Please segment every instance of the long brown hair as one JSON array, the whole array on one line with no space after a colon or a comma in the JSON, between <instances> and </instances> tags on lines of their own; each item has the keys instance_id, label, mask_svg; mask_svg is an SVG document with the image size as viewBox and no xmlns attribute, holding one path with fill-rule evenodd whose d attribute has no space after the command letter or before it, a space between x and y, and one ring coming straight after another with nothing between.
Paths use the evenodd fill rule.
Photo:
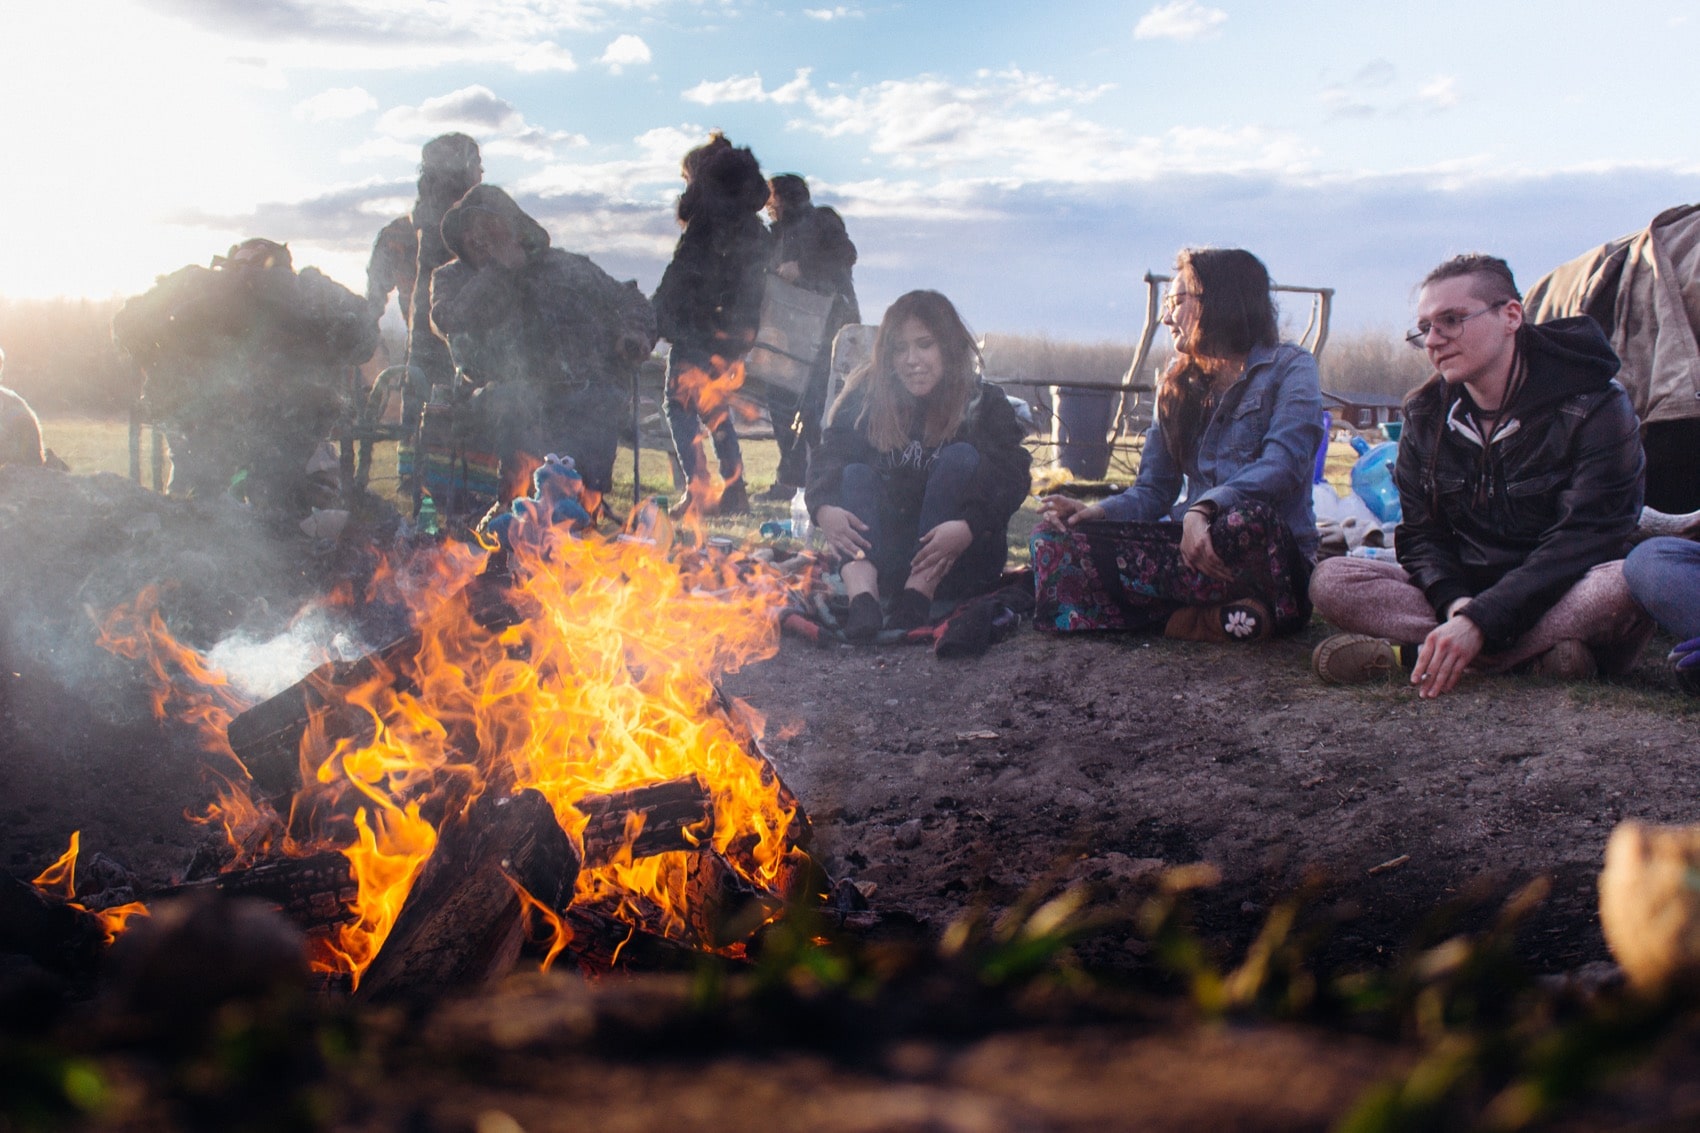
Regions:
<instances>
[{"instance_id":1,"label":"long brown hair","mask_svg":"<svg viewBox=\"0 0 1700 1133\"><path fill-rule=\"evenodd\" d=\"M933 447L947 443L962 426L975 393L981 356L972 334L950 301L936 290L914 290L900 297L887 310L876 335L872 361L851 374L832 416L854 391L863 391L864 399L857 425L865 423L869 440L882 453L904 449L911 440L911 428L917 413L924 414L924 444ZM919 320L936 339L942 354L943 374L936 388L922 401L910 394L897 375L893 360L898 336L911 318Z\"/></svg>"},{"instance_id":2,"label":"long brown hair","mask_svg":"<svg viewBox=\"0 0 1700 1133\"><path fill-rule=\"evenodd\" d=\"M1196 446L1204 428L1204 408L1213 379L1200 361L1249 353L1253 348L1275 346L1279 340L1278 321L1267 270L1258 258L1244 249L1183 248L1175 260L1175 276L1188 272L1197 283L1201 307L1197 329L1190 343L1176 343L1176 355L1159 383L1156 400L1157 415L1169 451L1183 464Z\"/></svg>"}]
</instances>

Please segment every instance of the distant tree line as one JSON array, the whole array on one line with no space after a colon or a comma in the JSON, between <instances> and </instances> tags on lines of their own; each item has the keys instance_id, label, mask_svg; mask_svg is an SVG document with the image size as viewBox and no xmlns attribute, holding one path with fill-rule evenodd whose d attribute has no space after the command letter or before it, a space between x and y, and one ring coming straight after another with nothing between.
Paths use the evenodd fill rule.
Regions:
<instances>
[{"instance_id":1,"label":"distant tree line","mask_svg":"<svg viewBox=\"0 0 1700 1133\"><path fill-rule=\"evenodd\" d=\"M103 300L71 299L35 300L0 299L0 349L5 351L4 383L22 394L38 412L117 417L127 412L139 389L140 373L132 361L112 344L110 321L123 300L114 298Z\"/></svg>"},{"instance_id":2,"label":"distant tree line","mask_svg":"<svg viewBox=\"0 0 1700 1133\"><path fill-rule=\"evenodd\" d=\"M1432 371L1425 353L1411 348L1399 335L1385 331L1371 331L1329 338L1325 346L1320 367L1323 388L1332 392L1380 394L1401 398L1429 377Z\"/></svg>"},{"instance_id":3,"label":"distant tree line","mask_svg":"<svg viewBox=\"0 0 1700 1133\"><path fill-rule=\"evenodd\" d=\"M111 343L110 322L122 299L102 299L0 300L0 348L6 352L5 383L20 392L41 412L115 417L126 413L139 388L140 374L132 361ZM1063 341L1040 335L988 334L984 342L987 374L1000 380L1044 386L1053 383L1115 384L1124 380L1136 349L1132 343L1108 341L1089 343ZM1430 372L1425 355L1406 346L1397 335L1383 331L1330 337L1321 364L1324 389L1401 396L1422 382ZM1167 339L1154 346L1143 378L1151 381L1169 361ZM404 349L399 341L392 344L392 358Z\"/></svg>"}]
</instances>

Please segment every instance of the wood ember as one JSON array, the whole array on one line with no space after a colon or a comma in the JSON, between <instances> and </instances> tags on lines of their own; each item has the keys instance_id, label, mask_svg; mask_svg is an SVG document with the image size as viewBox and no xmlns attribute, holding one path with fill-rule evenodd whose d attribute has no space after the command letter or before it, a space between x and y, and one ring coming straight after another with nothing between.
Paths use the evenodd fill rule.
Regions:
<instances>
[{"instance_id":1,"label":"wood ember","mask_svg":"<svg viewBox=\"0 0 1700 1133\"><path fill-rule=\"evenodd\" d=\"M700 777L692 776L601 795L584 796L572 805L589 819L582 838L587 868L614 862L629 840L632 860L672 851L689 850L707 843L713 833L714 817L710 789ZM635 835L627 835L632 827L637 827Z\"/></svg>"},{"instance_id":2,"label":"wood ember","mask_svg":"<svg viewBox=\"0 0 1700 1133\"><path fill-rule=\"evenodd\" d=\"M252 897L274 904L297 926L306 931L351 920L350 906L358 891L348 858L340 852L329 851L302 858L277 859L182 884L150 895L149 900L204 891L216 892L231 897Z\"/></svg>"},{"instance_id":3,"label":"wood ember","mask_svg":"<svg viewBox=\"0 0 1700 1133\"><path fill-rule=\"evenodd\" d=\"M370 1001L385 1002L438 994L450 988L481 983L506 973L512 967L524 942L524 909L510 879L558 914L571 904L580 864L577 852L558 824L547 800L539 792L528 790L507 797L482 796L460 819L446 824L432 858L414 885L389 936L363 978L356 996Z\"/></svg>"}]
</instances>

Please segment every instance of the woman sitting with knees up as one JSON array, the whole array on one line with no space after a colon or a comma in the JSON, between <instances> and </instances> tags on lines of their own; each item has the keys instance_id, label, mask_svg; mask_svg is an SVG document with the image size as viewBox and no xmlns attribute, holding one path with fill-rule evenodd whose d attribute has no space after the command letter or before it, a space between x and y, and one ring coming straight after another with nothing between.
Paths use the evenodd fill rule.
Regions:
<instances>
[{"instance_id":1,"label":"woman sitting with knees up","mask_svg":"<svg viewBox=\"0 0 1700 1133\"><path fill-rule=\"evenodd\" d=\"M872 361L851 374L829 413L821 444L811 458L806 493L810 513L831 549L843 560L841 575L851 602L846 637L863 644L884 628L908 629L929 623L934 599L955 599L990 590L998 583L1007 555L1007 525L1029 491L1029 454L1023 443L1024 429L1005 395L979 380L979 348L950 301L935 291L913 291L900 297L887 311L877 333ZM881 595L893 596L889 616L882 612Z\"/></svg>"},{"instance_id":2,"label":"woman sitting with knees up","mask_svg":"<svg viewBox=\"0 0 1700 1133\"><path fill-rule=\"evenodd\" d=\"M1306 588L1318 543L1311 497L1313 459L1323 439L1318 372L1314 358L1303 348L1280 342L1269 274L1256 256L1239 249L1187 249L1180 254L1162 313L1178 353L1158 385L1155 423L1146 434L1139 475L1130 489L1092 505L1060 495L1044 497L1032 549L1037 591L1036 622L1057 631L1161 629L1166 636L1190 640L1254 641L1303 628L1311 612Z\"/></svg>"}]
</instances>

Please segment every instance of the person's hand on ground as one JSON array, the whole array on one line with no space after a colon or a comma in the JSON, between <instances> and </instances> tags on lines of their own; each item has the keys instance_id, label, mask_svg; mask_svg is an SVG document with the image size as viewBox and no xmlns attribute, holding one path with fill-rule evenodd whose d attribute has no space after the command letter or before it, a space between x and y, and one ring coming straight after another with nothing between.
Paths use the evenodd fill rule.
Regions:
<instances>
[{"instance_id":1,"label":"person's hand on ground","mask_svg":"<svg viewBox=\"0 0 1700 1133\"><path fill-rule=\"evenodd\" d=\"M968 523L962 520L951 520L940 524L923 535L919 541L919 547L911 563L911 576L929 579L942 579L972 542L973 536Z\"/></svg>"},{"instance_id":2,"label":"person's hand on ground","mask_svg":"<svg viewBox=\"0 0 1700 1133\"><path fill-rule=\"evenodd\" d=\"M1454 688L1464 672L1480 653L1485 643L1482 633L1473 621L1457 612L1467 600L1454 603L1450 618L1428 634L1419 649L1417 660L1412 670L1411 683L1418 686L1421 698L1435 698Z\"/></svg>"},{"instance_id":3,"label":"person's hand on ground","mask_svg":"<svg viewBox=\"0 0 1700 1133\"><path fill-rule=\"evenodd\" d=\"M1700 636L1681 642L1674 647L1668 657L1679 671L1700 673Z\"/></svg>"},{"instance_id":4,"label":"person's hand on ground","mask_svg":"<svg viewBox=\"0 0 1700 1133\"><path fill-rule=\"evenodd\" d=\"M831 505L823 505L816 511L816 524L830 548L846 561L864 558L871 549L871 544L865 536L868 526L847 509Z\"/></svg>"},{"instance_id":5,"label":"person's hand on ground","mask_svg":"<svg viewBox=\"0 0 1700 1133\"><path fill-rule=\"evenodd\" d=\"M1210 539L1210 520L1201 511L1189 510L1184 515L1180 549L1183 561L1191 568L1211 578L1225 582L1232 581L1233 573L1222 561L1215 551Z\"/></svg>"},{"instance_id":6,"label":"person's hand on ground","mask_svg":"<svg viewBox=\"0 0 1700 1133\"><path fill-rule=\"evenodd\" d=\"M1083 522L1102 520L1104 516L1104 509L1098 504L1087 504L1071 497L1060 495L1048 495L1040 499L1040 520L1037 526L1039 530L1063 532Z\"/></svg>"}]
</instances>

